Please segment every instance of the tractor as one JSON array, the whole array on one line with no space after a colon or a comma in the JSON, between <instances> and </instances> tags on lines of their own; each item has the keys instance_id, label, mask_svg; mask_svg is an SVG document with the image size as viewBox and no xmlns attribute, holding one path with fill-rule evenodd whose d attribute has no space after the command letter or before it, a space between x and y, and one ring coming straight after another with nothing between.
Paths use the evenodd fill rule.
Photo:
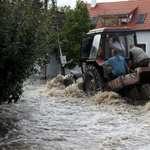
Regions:
<instances>
[{"instance_id":1,"label":"tractor","mask_svg":"<svg viewBox=\"0 0 150 150\"><path fill-rule=\"evenodd\" d=\"M149 92L150 74L150 67L139 67L134 70L130 73L125 74L118 77L114 79L110 79L109 74L112 68L110 67L105 68L101 66L102 63L108 60L112 56L111 52L114 48L118 50L118 54L122 56L126 61L128 65L129 57L130 44L133 44L137 46L136 32L132 29L129 27L103 27L105 28L100 28L91 30L85 35L81 37L80 59L80 64L82 72L83 82L83 87L86 93L89 97L93 96L96 92L101 91L113 91L123 93L128 93L134 89L135 88L137 88L139 92L138 93L142 92L143 96L144 95L149 93L142 91L143 87L141 86L146 85L147 85L147 89ZM142 100L145 97L141 96L140 96ZM139 98L138 94L136 98Z\"/></svg>"}]
</instances>

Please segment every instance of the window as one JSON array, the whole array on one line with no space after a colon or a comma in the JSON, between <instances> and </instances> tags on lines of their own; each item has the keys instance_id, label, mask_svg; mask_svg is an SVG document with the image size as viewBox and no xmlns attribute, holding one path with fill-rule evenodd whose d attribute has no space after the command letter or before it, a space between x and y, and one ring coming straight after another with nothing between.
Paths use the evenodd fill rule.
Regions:
<instances>
[{"instance_id":1,"label":"window","mask_svg":"<svg viewBox=\"0 0 150 150\"><path fill-rule=\"evenodd\" d=\"M82 49L81 54L81 58L89 58L89 55L91 50L93 39L93 37L88 37L84 36L86 37L82 37L82 48L81 46Z\"/></svg>"},{"instance_id":2,"label":"window","mask_svg":"<svg viewBox=\"0 0 150 150\"><path fill-rule=\"evenodd\" d=\"M113 19L112 17L112 26L115 27L119 26L119 18L114 17Z\"/></svg>"},{"instance_id":3,"label":"window","mask_svg":"<svg viewBox=\"0 0 150 150\"><path fill-rule=\"evenodd\" d=\"M131 20L133 16L133 15L132 13L129 17L130 22Z\"/></svg>"},{"instance_id":4,"label":"window","mask_svg":"<svg viewBox=\"0 0 150 150\"><path fill-rule=\"evenodd\" d=\"M114 34L108 35L105 37L105 58L108 59L111 57L112 57L112 53L111 53L113 49L117 49L118 51L118 55L119 55L125 58L125 59L129 58L129 56L130 44L134 43L134 35L130 34L128 35L124 35L126 34L122 35L121 34L117 36L116 36L115 32Z\"/></svg>"},{"instance_id":5,"label":"window","mask_svg":"<svg viewBox=\"0 0 150 150\"><path fill-rule=\"evenodd\" d=\"M110 27L114 27L119 26L119 18L113 17L109 19L105 19L104 21L104 25L107 27L112 26Z\"/></svg>"},{"instance_id":6,"label":"window","mask_svg":"<svg viewBox=\"0 0 150 150\"><path fill-rule=\"evenodd\" d=\"M142 48L146 53L146 44L138 44L138 47Z\"/></svg>"},{"instance_id":7,"label":"window","mask_svg":"<svg viewBox=\"0 0 150 150\"><path fill-rule=\"evenodd\" d=\"M105 25L106 27L110 26L110 19L105 19Z\"/></svg>"},{"instance_id":8,"label":"window","mask_svg":"<svg viewBox=\"0 0 150 150\"><path fill-rule=\"evenodd\" d=\"M147 13L142 13L144 14L139 14L136 24L143 24L145 20Z\"/></svg>"},{"instance_id":9,"label":"window","mask_svg":"<svg viewBox=\"0 0 150 150\"><path fill-rule=\"evenodd\" d=\"M121 25L127 25L127 18L122 18L121 21Z\"/></svg>"},{"instance_id":10,"label":"window","mask_svg":"<svg viewBox=\"0 0 150 150\"><path fill-rule=\"evenodd\" d=\"M99 16L95 16L93 17L92 18L91 23L93 24L97 23L98 17Z\"/></svg>"},{"instance_id":11,"label":"window","mask_svg":"<svg viewBox=\"0 0 150 150\"><path fill-rule=\"evenodd\" d=\"M94 38L92 45L90 54L89 59L96 59L99 48L100 38L101 40L101 35L99 34L97 35L95 35Z\"/></svg>"}]
</instances>

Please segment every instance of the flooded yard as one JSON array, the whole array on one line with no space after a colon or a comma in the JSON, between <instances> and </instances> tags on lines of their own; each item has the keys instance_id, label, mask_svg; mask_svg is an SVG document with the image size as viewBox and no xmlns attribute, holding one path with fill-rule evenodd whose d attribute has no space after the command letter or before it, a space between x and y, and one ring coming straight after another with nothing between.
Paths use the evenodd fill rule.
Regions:
<instances>
[{"instance_id":1,"label":"flooded yard","mask_svg":"<svg viewBox=\"0 0 150 150\"><path fill-rule=\"evenodd\" d=\"M133 106L133 105L127 103L127 98L122 98L119 94L112 92L100 92L91 98L87 97L81 88L82 86L82 80L78 80L76 84L66 87L63 84L63 76L59 76L56 78L47 82L44 80L38 80L28 85L29 80L25 83L23 96L21 98L16 104L6 104L0 105L0 149L5 150L77 150L145 150L149 150L150 144L150 103L148 102L144 105Z\"/></svg>"}]
</instances>

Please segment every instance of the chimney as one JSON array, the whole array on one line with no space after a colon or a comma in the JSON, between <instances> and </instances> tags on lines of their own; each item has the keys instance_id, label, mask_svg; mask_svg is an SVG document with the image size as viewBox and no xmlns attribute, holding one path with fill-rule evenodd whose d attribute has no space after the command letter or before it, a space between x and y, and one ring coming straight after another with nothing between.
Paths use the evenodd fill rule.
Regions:
<instances>
[{"instance_id":1,"label":"chimney","mask_svg":"<svg viewBox=\"0 0 150 150\"><path fill-rule=\"evenodd\" d=\"M97 3L96 0L91 0L91 7L94 8L95 7Z\"/></svg>"}]
</instances>

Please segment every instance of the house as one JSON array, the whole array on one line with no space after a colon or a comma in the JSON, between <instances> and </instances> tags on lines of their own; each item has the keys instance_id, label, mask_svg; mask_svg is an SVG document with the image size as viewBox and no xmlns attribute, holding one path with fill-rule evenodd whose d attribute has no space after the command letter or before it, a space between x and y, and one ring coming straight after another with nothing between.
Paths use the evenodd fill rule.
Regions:
<instances>
[{"instance_id":1,"label":"house","mask_svg":"<svg viewBox=\"0 0 150 150\"><path fill-rule=\"evenodd\" d=\"M97 23L97 28L103 27L106 26L128 26L135 30L136 29L138 46L144 49L145 52L150 56L150 10L149 8L150 4L150 0L134 0L115 2L107 2L101 3L103 2L97 3L96 0L91 0L91 4L87 4L87 8L88 8L92 23Z\"/></svg>"}]
</instances>

